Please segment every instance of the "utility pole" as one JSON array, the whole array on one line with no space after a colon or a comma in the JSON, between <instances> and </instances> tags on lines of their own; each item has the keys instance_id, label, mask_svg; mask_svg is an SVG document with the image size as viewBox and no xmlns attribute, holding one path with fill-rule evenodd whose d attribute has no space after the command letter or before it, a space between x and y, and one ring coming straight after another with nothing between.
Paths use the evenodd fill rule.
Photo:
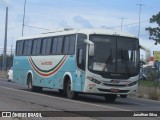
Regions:
<instances>
[{"instance_id":1,"label":"utility pole","mask_svg":"<svg viewBox=\"0 0 160 120\"><path fill-rule=\"evenodd\" d=\"M13 54L13 50L12 52L13 48L13 38L12 36L12 40L11 49L11 57Z\"/></svg>"},{"instance_id":2,"label":"utility pole","mask_svg":"<svg viewBox=\"0 0 160 120\"><path fill-rule=\"evenodd\" d=\"M139 7L139 21L138 34L138 39L140 36L140 26L141 14L141 9L144 4L137 4Z\"/></svg>"},{"instance_id":3,"label":"utility pole","mask_svg":"<svg viewBox=\"0 0 160 120\"><path fill-rule=\"evenodd\" d=\"M6 56L7 42L7 35L8 21L8 7L6 7L6 14L5 27L5 31L4 44L3 57L3 69L5 72L6 68Z\"/></svg>"},{"instance_id":4,"label":"utility pole","mask_svg":"<svg viewBox=\"0 0 160 120\"><path fill-rule=\"evenodd\" d=\"M25 0L24 5L24 12L23 17L22 30L22 35L23 37L24 29L25 23L24 25L25 19L25 14L26 4L26 0Z\"/></svg>"},{"instance_id":5,"label":"utility pole","mask_svg":"<svg viewBox=\"0 0 160 120\"><path fill-rule=\"evenodd\" d=\"M123 22L124 18L123 17L119 19L121 19L121 30L122 32Z\"/></svg>"}]
</instances>

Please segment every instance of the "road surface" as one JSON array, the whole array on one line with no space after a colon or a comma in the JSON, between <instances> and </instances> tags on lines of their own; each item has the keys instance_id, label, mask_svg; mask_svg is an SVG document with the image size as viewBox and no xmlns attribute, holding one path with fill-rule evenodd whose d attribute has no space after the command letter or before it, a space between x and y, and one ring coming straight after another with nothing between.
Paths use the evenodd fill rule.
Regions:
<instances>
[{"instance_id":1,"label":"road surface","mask_svg":"<svg viewBox=\"0 0 160 120\"><path fill-rule=\"evenodd\" d=\"M61 111L71 111L68 113L74 116L74 114L79 116L81 117L76 117L76 119L89 119L87 120L94 119L107 119L104 117L99 117L95 115L95 117L93 114L98 114L98 111L117 111L121 114L122 111L130 111L134 113L136 111L160 111L160 102L158 101L147 100L136 98L129 98L131 97L125 98L120 98L120 97L116 99L115 103L106 103L104 97L91 95L79 95L78 99L76 100L71 100L67 99L59 94L56 90L48 89L44 89L42 93L38 93L30 92L27 90L27 86L17 84L12 82L8 82L5 80L0 80L0 111L56 111L54 112ZM130 119L133 120L139 120L137 119L146 120L157 120L160 118L156 117L140 117L142 118L135 117L131 117ZM82 111L80 112L89 111L93 111L92 116L93 117L87 115L75 112L76 111ZM108 118L107 116L107 118L111 120L114 119L125 120L129 119L130 118L125 117L120 118L118 117L113 118L113 117ZM68 118L70 117L64 118L63 118L63 114L62 116L57 116L61 118L54 118L55 119L74 119L74 117ZM27 119L34 119L32 118L23 118L24 120ZM49 119L53 119L53 118L46 118Z\"/></svg>"}]
</instances>

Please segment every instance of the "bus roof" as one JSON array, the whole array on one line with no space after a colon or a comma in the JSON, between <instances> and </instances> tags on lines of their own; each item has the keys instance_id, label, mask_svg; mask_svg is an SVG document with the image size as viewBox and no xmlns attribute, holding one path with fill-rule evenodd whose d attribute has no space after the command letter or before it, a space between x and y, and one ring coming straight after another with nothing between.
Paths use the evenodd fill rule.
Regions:
<instances>
[{"instance_id":1,"label":"bus roof","mask_svg":"<svg viewBox=\"0 0 160 120\"><path fill-rule=\"evenodd\" d=\"M94 34L107 35L114 35L123 36L127 37L136 38L136 36L134 36L125 32L117 31L109 30L105 29L93 28L88 29L84 28L86 29L63 29L59 30L59 29L56 31L52 31L45 33L43 33L39 35L27 37L22 37L17 40L31 39L38 38L50 37L55 36L66 35L79 33L88 34L86 35L90 34Z\"/></svg>"}]
</instances>

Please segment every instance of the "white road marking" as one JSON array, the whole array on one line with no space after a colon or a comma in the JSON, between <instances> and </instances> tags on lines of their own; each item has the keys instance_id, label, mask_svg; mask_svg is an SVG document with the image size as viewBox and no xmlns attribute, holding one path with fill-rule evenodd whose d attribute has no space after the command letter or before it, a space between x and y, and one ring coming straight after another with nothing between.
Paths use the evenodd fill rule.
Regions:
<instances>
[{"instance_id":1,"label":"white road marking","mask_svg":"<svg viewBox=\"0 0 160 120\"><path fill-rule=\"evenodd\" d=\"M80 101L76 101L68 99L58 97L45 95L44 94L40 94L32 92L25 91L12 88L4 87L0 86L0 87L6 89L14 91L12 90L17 91L19 91L20 92L33 94L45 97L54 98L66 101L78 103L87 105L99 107L106 108L114 109L120 111L132 111L128 109L123 109L109 106L95 105L97 104L88 103Z\"/></svg>"}]
</instances>

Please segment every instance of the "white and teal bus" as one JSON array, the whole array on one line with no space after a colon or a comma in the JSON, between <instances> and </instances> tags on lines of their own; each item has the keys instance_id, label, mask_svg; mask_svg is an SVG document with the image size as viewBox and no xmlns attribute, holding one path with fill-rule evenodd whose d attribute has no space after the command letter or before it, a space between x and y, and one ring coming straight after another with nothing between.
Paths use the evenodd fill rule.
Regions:
<instances>
[{"instance_id":1,"label":"white and teal bus","mask_svg":"<svg viewBox=\"0 0 160 120\"><path fill-rule=\"evenodd\" d=\"M17 40L16 44L16 48L14 60L13 71L13 78L14 82L27 85L30 91L40 91L44 88L58 89L60 93L62 93L68 97L66 98L72 99L76 97L80 93L86 93L91 94L100 95L104 96L107 102L114 102L119 94L124 97L132 93L136 93L140 67L139 65L140 57L139 48L140 50L139 42L138 38L129 34L120 32L110 31L103 29L82 29L78 30L74 29L65 29L61 31L56 31L39 35L41 36L25 37Z\"/></svg>"}]
</instances>

